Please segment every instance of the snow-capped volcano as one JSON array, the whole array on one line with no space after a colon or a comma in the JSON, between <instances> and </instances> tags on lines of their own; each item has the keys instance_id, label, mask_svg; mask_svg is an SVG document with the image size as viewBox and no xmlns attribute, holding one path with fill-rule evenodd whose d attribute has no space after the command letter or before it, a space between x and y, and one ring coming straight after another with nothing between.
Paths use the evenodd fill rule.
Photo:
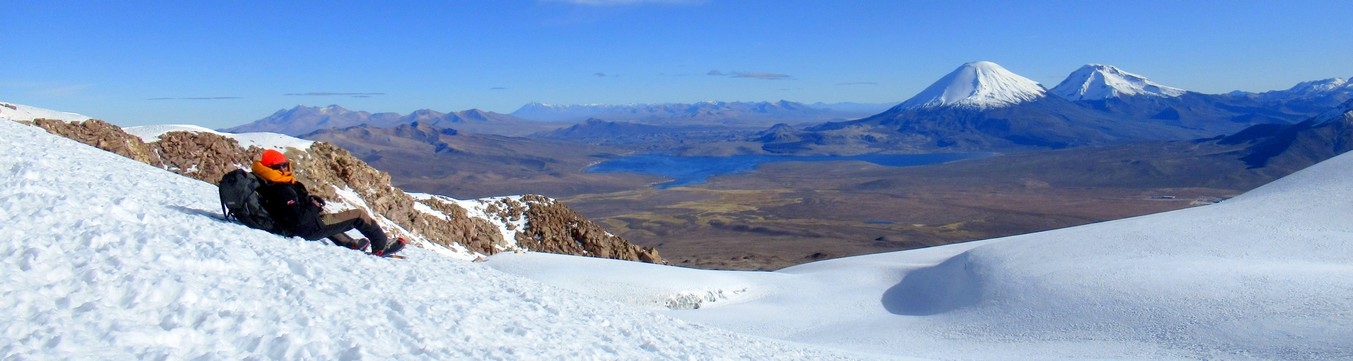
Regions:
<instances>
[{"instance_id":1,"label":"snow-capped volcano","mask_svg":"<svg viewBox=\"0 0 1353 361\"><path fill-rule=\"evenodd\" d=\"M1158 84L1142 76L1124 71L1111 65L1091 64L1082 67L1071 74L1062 82L1048 92L1072 101L1087 100L1099 100L1124 96L1141 95L1165 97L1175 97L1185 94L1185 90Z\"/></svg>"},{"instance_id":2,"label":"snow-capped volcano","mask_svg":"<svg viewBox=\"0 0 1353 361\"><path fill-rule=\"evenodd\" d=\"M1044 98L1046 91L1039 83L1009 71L995 63L987 61L979 61L964 64L915 96L898 106L901 109L942 107L946 106L981 109L998 108Z\"/></svg>"}]
</instances>

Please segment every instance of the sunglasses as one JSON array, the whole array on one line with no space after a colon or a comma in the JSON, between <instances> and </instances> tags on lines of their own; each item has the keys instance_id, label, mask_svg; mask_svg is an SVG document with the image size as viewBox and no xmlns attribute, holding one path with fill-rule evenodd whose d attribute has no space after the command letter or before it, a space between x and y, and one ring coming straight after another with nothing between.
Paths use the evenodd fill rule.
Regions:
<instances>
[{"instance_id":1,"label":"sunglasses","mask_svg":"<svg viewBox=\"0 0 1353 361\"><path fill-rule=\"evenodd\" d=\"M289 161L285 162L271 166L270 167L270 168L283 171L288 170L290 170L291 166Z\"/></svg>"}]
</instances>

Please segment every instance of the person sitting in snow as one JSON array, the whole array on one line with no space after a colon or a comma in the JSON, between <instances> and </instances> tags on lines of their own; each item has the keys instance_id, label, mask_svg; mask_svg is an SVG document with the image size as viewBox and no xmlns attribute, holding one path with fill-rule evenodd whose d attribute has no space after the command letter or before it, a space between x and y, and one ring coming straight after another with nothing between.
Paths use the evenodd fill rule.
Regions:
<instances>
[{"instance_id":1,"label":"person sitting in snow","mask_svg":"<svg viewBox=\"0 0 1353 361\"><path fill-rule=\"evenodd\" d=\"M391 243L381 228L362 210L356 209L330 214L323 214L324 198L309 194L305 186L293 177L291 165L283 153L269 148L262 154L261 159L252 163L252 171L262 181L257 190L263 207L271 217L284 231L308 240L327 238L337 245L356 250L364 250L370 245L372 255L388 256L398 252L406 242L401 238ZM366 238L355 240L344 233L355 228Z\"/></svg>"}]
</instances>

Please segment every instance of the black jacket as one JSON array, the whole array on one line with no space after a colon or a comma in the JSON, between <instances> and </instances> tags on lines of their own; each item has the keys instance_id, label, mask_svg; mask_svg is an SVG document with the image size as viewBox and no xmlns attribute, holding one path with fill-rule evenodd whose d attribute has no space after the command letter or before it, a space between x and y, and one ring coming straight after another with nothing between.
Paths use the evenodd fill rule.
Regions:
<instances>
[{"instance_id":1,"label":"black jacket","mask_svg":"<svg viewBox=\"0 0 1353 361\"><path fill-rule=\"evenodd\" d=\"M290 236L300 236L306 239L310 235L320 232L323 227L320 220L321 208L313 203L310 195L302 183L274 183L266 181L257 189L264 207L284 234Z\"/></svg>"}]
</instances>

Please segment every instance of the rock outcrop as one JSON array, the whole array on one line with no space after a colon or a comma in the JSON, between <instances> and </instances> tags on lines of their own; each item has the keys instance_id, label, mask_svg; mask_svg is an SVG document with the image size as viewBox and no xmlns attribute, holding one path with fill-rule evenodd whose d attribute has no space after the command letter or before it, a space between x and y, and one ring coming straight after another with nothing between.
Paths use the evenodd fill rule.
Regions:
<instances>
[{"instance_id":1,"label":"rock outcrop","mask_svg":"<svg viewBox=\"0 0 1353 361\"><path fill-rule=\"evenodd\" d=\"M98 120L90 120L79 122L67 122L59 120L45 119L34 119L33 124L46 130L50 133L68 138L148 164L157 165L161 163L160 157L154 152L153 147L149 146L138 137L128 134L118 127L109 123Z\"/></svg>"},{"instance_id":2,"label":"rock outcrop","mask_svg":"<svg viewBox=\"0 0 1353 361\"><path fill-rule=\"evenodd\" d=\"M261 155L262 149L257 148L243 149L235 139L211 133L183 132L171 132L162 135L159 141L150 143L158 153L162 162L159 166L176 173L214 184L227 172L243 167L247 168L257 156Z\"/></svg>"},{"instance_id":3,"label":"rock outcrop","mask_svg":"<svg viewBox=\"0 0 1353 361\"><path fill-rule=\"evenodd\" d=\"M539 195L460 201L441 196L411 195L391 185L389 174L375 169L343 149L328 143L316 142L305 150L290 148L285 152L295 167L296 176L315 194L335 201L329 207L362 208L371 213L388 233L400 235L426 247L442 247L473 257L507 251L525 250L657 263L667 263L654 249L635 245L606 231L555 200ZM237 140L224 135L207 132L173 131L160 135L158 141L148 143L116 126L97 120L77 122L39 119L32 122L52 133L69 138L192 178L215 184L227 171L247 167L264 151L257 147L243 148ZM477 204L473 213L461 203Z\"/></svg>"},{"instance_id":4,"label":"rock outcrop","mask_svg":"<svg viewBox=\"0 0 1353 361\"><path fill-rule=\"evenodd\" d=\"M639 248L622 239L607 232L596 224L589 222L562 203L539 195L522 196L520 203L505 203L509 211L514 213L522 212L527 222L527 230L517 233L518 243L529 249L545 252L568 254L580 254L603 258L638 260L653 263L662 263L663 260L653 248Z\"/></svg>"}]
</instances>

